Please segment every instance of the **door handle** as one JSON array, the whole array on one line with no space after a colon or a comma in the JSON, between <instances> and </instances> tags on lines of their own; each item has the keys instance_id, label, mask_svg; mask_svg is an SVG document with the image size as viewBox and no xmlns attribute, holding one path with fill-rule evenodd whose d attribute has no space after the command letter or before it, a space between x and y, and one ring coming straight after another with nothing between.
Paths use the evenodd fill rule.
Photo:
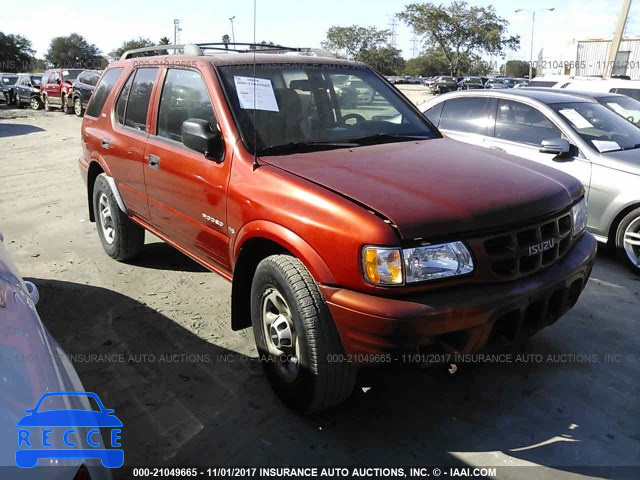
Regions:
<instances>
[{"instance_id":1,"label":"door handle","mask_svg":"<svg viewBox=\"0 0 640 480\"><path fill-rule=\"evenodd\" d=\"M101 144L103 148L108 149L110 148L110 139L106 138L104 138L101 140Z\"/></svg>"},{"instance_id":2,"label":"door handle","mask_svg":"<svg viewBox=\"0 0 640 480\"><path fill-rule=\"evenodd\" d=\"M148 157L148 164L151 168L156 169L160 168L159 167L160 158L158 156L151 154Z\"/></svg>"}]
</instances>

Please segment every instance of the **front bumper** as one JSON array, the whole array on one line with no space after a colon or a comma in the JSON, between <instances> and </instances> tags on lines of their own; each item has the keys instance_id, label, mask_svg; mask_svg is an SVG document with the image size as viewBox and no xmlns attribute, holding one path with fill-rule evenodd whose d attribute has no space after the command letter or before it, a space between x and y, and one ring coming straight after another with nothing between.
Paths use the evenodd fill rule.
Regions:
<instances>
[{"instance_id":1,"label":"front bumper","mask_svg":"<svg viewBox=\"0 0 640 480\"><path fill-rule=\"evenodd\" d=\"M450 353L474 353L489 344L515 342L554 322L575 304L590 275L596 253L596 239L586 231L568 253L558 263L539 273L511 282L437 290L400 298L387 298L326 286L320 287L338 329L346 354L359 359L371 358L371 354L404 353L418 353L426 351L438 351Z\"/></svg>"}]
</instances>

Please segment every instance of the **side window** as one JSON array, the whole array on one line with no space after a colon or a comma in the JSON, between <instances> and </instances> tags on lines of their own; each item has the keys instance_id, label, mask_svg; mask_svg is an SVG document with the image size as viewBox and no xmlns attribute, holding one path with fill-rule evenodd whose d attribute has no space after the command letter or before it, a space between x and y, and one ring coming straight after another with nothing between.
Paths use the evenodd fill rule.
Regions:
<instances>
[{"instance_id":1,"label":"side window","mask_svg":"<svg viewBox=\"0 0 640 480\"><path fill-rule=\"evenodd\" d=\"M444 104L438 128L490 136L493 132L495 103L493 99L488 97L465 98L457 98L445 101Z\"/></svg>"},{"instance_id":2,"label":"side window","mask_svg":"<svg viewBox=\"0 0 640 480\"><path fill-rule=\"evenodd\" d=\"M158 128L157 135L176 141L181 142L181 127L183 122L190 118L205 119L215 129L217 124L210 98L204 80L198 71L179 69L168 69L159 106L158 119Z\"/></svg>"},{"instance_id":3,"label":"side window","mask_svg":"<svg viewBox=\"0 0 640 480\"><path fill-rule=\"evenodd\" d=\"M625 95L634 99L640 101L640 88L634 88L636 89L628 88L615 88L610 90L611 93L616 93Z\"/></svg>"},{"instance_id":4,"label":"side window","mask_svg":"<svg viewBox=\"0 0 640 480\"><path fill-rule=\"evenodd\" d=\"M77 80L77 82L82 83L86 83L85 76L82 72L78 77Z\"/></svg>"},{"instance_id":5,"label":"side window","mask_svg":"<svg viewBox=\"0 0 640 480\"><path fill-rule=\"evenodd\" d=\"M88 85L92 86L96 86L99 79L100 78L98 74L92 73L87 77L87 81Z\"/></svg>"},{"instance_id":6,"label":"side window","mask_svg":"<svg viewBox=\"0 0 640 480\"><path fill-rule=\"evenodd\" d=\"M51 74L47 73L43 75L42 83L43 85L48 83L48 79L50 75Z\"/></svg>"},{"instance_id":7,"label":"side window","mask_svg":"<svg viewBox=\"0 0 640 480\"><path fill-rule=\"evenodd\" d=\"M532 107L518 102L507 100L499 100L495 133L495 137L499 139L505 140L537 146L541 144L542 140L562 137L562 133L543 113Z\"/></svg>"},{"instance_id":8,"label":"side window","mask_svg":"<svg viewBox=\"0 0 640 480\"><path fill-rule=\"evenodd\" d=\"M137 129L142 131L146 131L146 122L149 103L158 70L158 68L139 68L130 76L121 92L116 104L116 121L120 124Z\"/></svg>"},{"instance_id":9,"label":"side window","mask_svg":"<svg viewBox=\"0 0 640 480\"><path fill-rule=\"evenodd\" d=\"M443 108L445 102L440 102L440 103L431 108L424 112L424 114L431 123L436 127L438 126Z\"/></svg>"},{"instance_id":10,"label":"side window","mask_svg":"<svg viewBox=\"0 0 640 480\"><path fill-rule=\"evenodd\" d=\"M96 117L100 114L109 95L120 75L123 69L121 68L113 68L105 72L91 98L87 107L86 114L87 116Z\"/></svg>"},{"instance_id":11,"label":"side window","mask_svg":"<svg viewBox=\"0 0 640 480\"><path fill-rule=\"evenodd\" d=\"M47 83L50 84L56 84L60 78L59 74L56 70L55 72L51 72Z\"/></svg>"}]
</instances>

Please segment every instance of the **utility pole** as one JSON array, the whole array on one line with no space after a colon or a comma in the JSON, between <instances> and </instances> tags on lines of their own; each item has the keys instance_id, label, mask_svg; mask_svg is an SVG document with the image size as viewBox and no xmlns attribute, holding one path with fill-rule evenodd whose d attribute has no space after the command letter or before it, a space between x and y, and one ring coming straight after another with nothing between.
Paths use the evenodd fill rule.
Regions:
<instances>
[{"instance_id":1,"label":"utility pole","mask_svg":"<svg viewBox=\"0 0 640 480\"><path fill-rule=\"evenodd\" d=\"M391 21L388 25L390 28L390 35L391 39L390 44L393 48L397 48L397 20L395 15L391 17Z\"/></svg>"},{"instance_id":2,"label":"utility pole","mask_svg":"<svg viewBox=\"0 0 640 480\"><path fill-rule=\"evenodd\" d=\"M617 56L629 13L631 4L631 0L623 0L622 10L621 10L616 28L611 44L605 70L603 77L610 77L613 73Z\"/></svg>"},{"instance_id":3,"label":"utility pole","mask_svg":"<svg viewBox=\"0 0 640 480\"><path fill-rule=\"evenodd\" d=\"M530 49L529 72L529 80L533 79L532 78L533 70L533 51L534 39L535 17L537 12L548 11L554 11L556 8L546 8L542 9L530 11L525 9L519 9L515 10L515 13L523 12L527 12L532 14L531 36Z\"/></svg>"},{"instance_id":4,"label":"utility pole","mask_svg":"<svg viewBox=\"0 0 640 480\"><path fill-rule=\"evenodd\" d=\"M180 19L175 19L173 20L174 26L174 45L178 45L179 33L183 29L180 26Z\"/></svg>"},{"instance_id":5,"label":"utility pole","mask_svg":"<svg viewBox=\"0 0 640 480\"><path fill-rule=\"evenodd\" d=\"M233 43L235 43L234 23L235 15L231 17L230 16L229 20L231 24L232 38Z\"/></svg>"},{"instance_id":6,"label":"utility pole","mask_svg":"<svg viewBox=\"0 0 640 480\"><path fill-rule=\"evenodd\" d=\"M412 58L416 58L417 56L417 46L418 42L417 35L414 34L411 41L412 49Z\"/></svg>"}]
</instances>

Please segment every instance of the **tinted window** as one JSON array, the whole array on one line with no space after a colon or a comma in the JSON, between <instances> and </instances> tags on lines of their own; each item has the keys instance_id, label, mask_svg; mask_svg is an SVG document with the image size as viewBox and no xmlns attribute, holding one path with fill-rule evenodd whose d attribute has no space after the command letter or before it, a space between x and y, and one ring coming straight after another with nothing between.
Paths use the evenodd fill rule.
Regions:
<instances>
[{"instance_id":1,"label":"tinted window","mask_svg":"<svg viewBox=\"0 0 640 480\"><path fill-rule=\"evenodd\" d=\"M86 111L86 115L96 117L99 115L111 91L122 71L122 68L113 68L105 72L91 98Z\"/></svg>"},{"instance_id":2,"label":"tinted window","mask_svg":"<svg viewBox=\"0 0 640 480\"><path fill-rule=\"evenodd\" d=\"M425 115L432 124L437 127L439 122L442 111L443 110L444 102L441 102L428 110L424 112Z\"/></svg>"},{"instance_id":3,"label":"tinted window","mask_svg":"<svg viewBox=\"0 0 640 480\"><path fill-rule=\"evenodd\" d=\"M445 101L438 128L476 134L487 135L492 135L495 104L493 99L488 98L458 98Z\"/></svg>"},{"instance_id":4,"label":"tinted window","mask_svg":"<svg viewBox=\"0 0 640 480\"><path fill-rule=\"evenodd\" d=\"M518 102L507 100L499 100L495 131L495 137L499 139L539 146L543 140L563 137L560 131L543 113L532 107Z\"/></svg>"},{"instance_id":5,"label":"tinted window","mask_svg":"<svg viewBox=\"0 0 640 480\"><path fill-rule=\"evenodd\" d=\"M640 89L622 88L613 88L615 89L611 89L611 93L615 93L622 94L635 99L636 100L640 101Z\"/></svg>"},{"instance_id":6,"label":"tinted window","mask_svg":"<svg viewBox=\"0 0 640 480\"><path fill-rule=\"evenodd\" d=\"M60 78L59 73L56 71L55 71L50 74L47 84L55 84Z\"/></svg>"},{"instance_id":7,"label":"tinted window","mask_svg":"<svg viewBox=\"0 0 640 480\"><path fill-rule=\"evenodd\" d=\"M87 81L88 85L95 86L96 86L98 81L100 77L100 75L96 73L92 73L87 77Z\"/></svg>"},{"instance_id":8,"label":"tinted window","mask_svg":"<svg viewBox=\"0 0 640 480\"><path fill-rule=\"evenodd\" d=\"M213 108L202 76L197 71L176 69L168 69L161 97L158 115L158 135L181 143L181 127L183 122L191 117L205 120L215 128L217 123L215 117Z\"/></svg>"},{"instance_id":9,"label":"tinted window","mask_svg":"<svg viewBox=\"0 0 640 480\"><path fill-rule=\"evenodd\" d=\"M530 87L552 87L558 83L557 81L538 81L534 80L530 82L529 82L527 86Z\"/></svg>"},{"instance_id":10,"label":"tinted window","mask_svg":"<svg viewBox=\"0 0 640 480\"><path fill-rule=\"evenodd\" d=\"M40 76L31 76L30 78L32 86L39 86L41 83L42 77Z\"/></svg>"},{"instance_id":11,"label":"tinted window","mask_svg":"<svg viewBox=\"0 0 640 480\"><path fill-rule=\"evenodd\" d=\"M116 120L123 125L134 128L139 130L146 131L146 121L150 97L153 89L158 68L138 68L131 83L131 77L123 89L116 105Z\"/></svg>"}]
</instances>

